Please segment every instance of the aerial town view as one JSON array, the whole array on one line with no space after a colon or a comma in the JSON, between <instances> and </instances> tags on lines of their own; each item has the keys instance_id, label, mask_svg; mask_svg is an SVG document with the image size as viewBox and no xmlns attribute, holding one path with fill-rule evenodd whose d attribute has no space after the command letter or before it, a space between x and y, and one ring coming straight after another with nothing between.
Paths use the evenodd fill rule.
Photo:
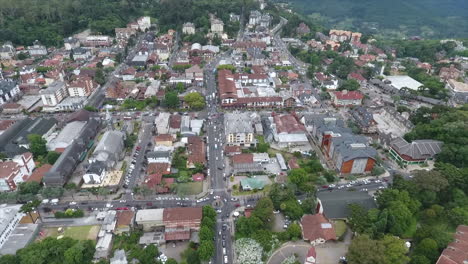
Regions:
<instances>
[{"instance_id":1,"label":"aerial town view","mask_svg":"<svg viewBox=\"0 0 468 264\"><path fill-rule=\"evenodd\" d=\"M0 0L0 264L347 264L468 264L468 4L467 0L427 1L269 0Z\"/></svg>"}]
</instances>

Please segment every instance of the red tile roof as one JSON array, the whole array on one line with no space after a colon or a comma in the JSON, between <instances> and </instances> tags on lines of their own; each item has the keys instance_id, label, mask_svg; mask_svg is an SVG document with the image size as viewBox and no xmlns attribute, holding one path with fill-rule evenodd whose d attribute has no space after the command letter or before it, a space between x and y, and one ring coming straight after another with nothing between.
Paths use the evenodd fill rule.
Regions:
<instances>
[{"instance_id":1,"label":"red tile roof","mask_svg":"<svg viewBox=\"0 0 468 264\"><path fill-rule=\"evenodd\" d=\"M0 131L3 131L7 129L17 121L15 120L1 120L0 123Z\"/></svg>"},{"instance_id":2,"label":"red tile roof","mask_svg":"<svg viewBox=\"0 0 468 264\"><path fill-rule=\"evenodd\" d=\"M32 181L40 183L45 174L52 168L52 165L48 164L45 164L40 167L35 169L30 176L26 181L28 182L32 182Z\"/></svg>"},{"instance_id":3,"label":"red tile roof","mask_svg":"<svg viewBox=\"0 0 468 264\"><path fill-rule=\"evenodd\" d=\"M359 81L364 81L366 80L360 73L352 72L354 73L350 73L348 76L348 79L353 79Z\"/></svg>"},{"instance_id":4,"label":"red tile roof","mask_svg":"<svg viewBox=\"0 0 468 264\"><path fill-rule=\"evenodd\" d=\"M172 142L174 138L173 137L171 134L161 134L156 136L155 137L155 142L167 141L171 141Z\"/></svg>"},{"instance_id":5,"label":"red tile roof","mask_svg":"<svg viewBox=\"0 0 468 264\"><path fill-rule=\"evenodd\" d=\"M205 153L206 149L205 148L205 144L201 137L197 136L190 136L192 137L188 137L188 157L187 161L194 164L197 163L206 164L206 157Z\"/></svg>"},{"instance_id":6,"label":"red tile roof","mask_svg":"<svg viewBox=\"0 0 468 264\"><path fill-rule=\"evenodd\" d=\"M181 123L181 116L177 114L174 114L170 116L169 120L169 124L170 128L176 129L180 129Z\"/></svg>"},{"instance_id":7,"label":"red tile roof","mask_svg":"<svg viewBox=\"0 0 468 264\"><path fill-rule=\"evenodd\" d=\"M330 240L336 240L336 234L332 224L321 214L315 214L313 215L305 215L301 218L301 222L302 232L304 240L313 241L321 238L325 240L325 241Z\"/></svg>"},{"instance_id":8,"label":"red tile roof","mask_svg":"<svg viewBox=\"0 0 468 264\"><path fill-rule=\"evenodd\" d=\"M278 133L291 133L304 132L306 131L305 127L294 115L290 114L286 114L284 115L275 115L274 118L274 122L276 125L276 129Z\"/></svg>"},{"instance_id":9,"label":"red tile roof","mask_svg":"<svg viewBox=\"0 0 468 264\"><path fill-rule=\"evenodd\" d=\"M170 174L170 165L167 163L149 163L147 169L147 174L154 174L158 173L163 175Z\"/></svg>"},{"instance_id":10,"label":"red tile roof","mask_svg":"<svg viewBox=\"0 0 468 264\"><path fill-rule=\"evenodd\" d=\"M165 240L168 241L185 240L189 240L190 238L190 231L175 231L171 232L165 232Z\"/></svg>"},{"instance_id":11,"label":"red tile roof","mask_svg":"<svg viewBox=\"0 0 468 264\"><path fill-rule=\"evenodd\" d=\"M168 221L170 222L187 221L201 221L202 215L202 208L200 207L177 207L175 208L168 208L164 209L163 214L163 220L164 222Z\"/></svg>"},{"instance_id":12,"label":"red tile roof","mask_svg":"<svg viewBox=\"0 0 468 264\"><path fill-rule=\"evenodd\" d=\"M249 153L244 153L240 154L237 154L232 157L232 161L235 165L236 164L253 163L253 154Z\"/></svg>"},{"instance_id":13,"label":"red tile roof","mask_svg":"<svg viewBox=\"0 0 468 264\"><path fill-rule=\"evenodd\" d=\"M301 167L298 164L296 159L294 158L293 158L288 161L288 165L290 169L296 169Z\"/></svg>"},{"instance_id":14,"label":"red tile roof","mask_svg":"<svg viewBox=\"0 0 468 264\"><path fill-rule=\"evenodd\" d=\"M334 93L337 99L342 100L360 100L364 98L364 96L358 91L336 91Z\"/></svg>"},{"instance_id":15,"label":"red tile roof","mask_svg":"<svg viewBox=\"0 0 468 264\"><path fill-rule=\"evenodd\" d=\"M445 250L443 251L436 264L465 264L468 259L468 226L464 225L461 225L457 227L454 237L455 241L449 244Z\"/></svg>"},{"instance_id":16,"label":"red tile roof","mask_svg":"<svg viewBox=\"0 0 468 264\"><path fill-rule=\"evenodd\" d=\"M162 178L162 174L160 173L155 173L147 176L145 180L145 184L149 187L147 188L154 188L158 185L161 184Z\"/></svg>"},{"instance_id":17,"label":"red tile roof","mask_svg":"<svg viewBox=\"0 0 468 264\"><path fill-rule=\"evenodd\" d=\"M131 225L133 222L135 214L133 211L129 210L120 210L118 211L116 216L117 220L116 226L122 226Z\"/></svg>"},{"instance_id":18,"label":"red tile roof","mask_svg":"<svg viewBox=\"0 0 468 264\"><path fill-rule=\"evenodd\" d=\"M239 146L225 146L225 152L228 156L228 154L237 153L241 153L241 147Z\"/></svg>"},{"instance_id":19,"label":"red tile roof","mask_svg":"<svg viewBox=\"0 0 468 264\"><path fill-rule=\"evenodd\" d=\"M236 88L235 84L233 80L234 76L233 76L231 71L227 70L222 70L218 71L218 83L220 94L221 99L230 98L237 98Z\"/></svg>"}]
</instances>

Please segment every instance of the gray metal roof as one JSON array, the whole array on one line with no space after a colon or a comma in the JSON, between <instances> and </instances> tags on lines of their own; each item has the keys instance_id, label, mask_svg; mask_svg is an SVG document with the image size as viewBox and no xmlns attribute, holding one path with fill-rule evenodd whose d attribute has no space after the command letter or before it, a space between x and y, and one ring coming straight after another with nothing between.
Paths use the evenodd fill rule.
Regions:
<instances>
[{"instance_id":1,"label":"gray metal roof","mask_svg":"<svg viewBox=\"0 0 468 264\"><path fill-rule=\"evenodd\" d=\"M19 84L15 81L11 80L0 80L0 90L4 92L2 93L7 93L9 92Z\"/></svg>"},{"instance_id":2,"label":"gray metal roof","mask_svg":"<svg viewBox=\"0 0 468 264\"><path fill-rule=\"evenodd\" d=\"M103 162L99 161L94 161L96 162L92 162L88 168L86 173L90 174L94 174L101 175L102 173L105 169L105 164Z\"/></svg>"},{"instance_id":3,"label":"gray metal roof","mask_svg":"<svg viewBox=\"0 0 468 264\"><path fill-rule=\"evenodd\" d=\"M317 193L317 197L319 198L322 203L323 208L325 216L332 219L337 218L341 219L349 217L350 213L348 206L351 204L358 204L362 206L367 209L377 208L373 198L369 194L365 192L351 191L336 191L330 192L326 191Z\"/></svg>"},{"instance_id":4,"label":"gray metal roof","mask_svg":"<svg viewBox=\"0 0 468 264\"><path fill-rule=\"evenodd\" d=\"M361 106L360 106L353 108L351 111L351 113L354 118L358 123L360 127L368 127L372 125L371 123L374 119L373 120L373 115L371 112L367 111L367 109Z\"/></svg>"},{"instance_id":5,"label":"gray metal roof","mask_svg":"<svg viewBox=\"0 0 468 264\"><path fill-rule=\"evenodd\" d=\"M432 158L437 154L441 152L442 148L443 142L434 140L415 140L410 143L400 137L391 142L390 144L393 149L401 155L405 155L417 160Z\"/></svg>"},{"instance_id":6,"label":"gray metal roof","mask_svg":"<svg viewBox=\"0 0 468 264\"><path fill-rule=\"evenodd\" d=\"M234 133L232 134L239 133L254 133L254 129L252 125L252 120L249 114L250 113L242 112L237 112L233 113L226 113L224 117L225 121L224 120L226 130L225 130L227 134Z\"/></svg>"}]
</instances>

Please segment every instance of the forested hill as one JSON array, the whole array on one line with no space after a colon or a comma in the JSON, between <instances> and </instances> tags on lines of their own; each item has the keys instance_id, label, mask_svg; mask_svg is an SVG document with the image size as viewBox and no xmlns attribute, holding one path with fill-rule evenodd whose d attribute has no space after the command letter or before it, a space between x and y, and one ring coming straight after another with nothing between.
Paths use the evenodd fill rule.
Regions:
<instances>
[{"instance_id":1,"label":"forested hill","mask_svg":"<svg viewBox=\"0 0 468 264\"><path fill-rule=\"evenodd\" d=\"M192 21L198 26L205 27L208 20L208 13L213 13L224 19L229 18L229 12L240 13L242 7L248 10L254 6L254 0L171 0L167 1L149 0L0 0L0 42L11 41L16 44L31 45L34 40L39 40L46 46L61 45L64 37L88 28L97 33L113 35L115 27L123 27L132 20L143 15L152 16L165 30L169 27L181 26L183 22Z\"/></svg>"},{"instance_id":2,"label":"forested hill","mask_svg":"<svg viewBox=\"0 0 468 264\"><path fill-rule=\"evenodd\" d=\"M392 37L414 36L417 35L427 38L443 38L447 37L468 38L468 0L285 0L292 3L293 9L312 18L328 27L336 27L342 29L358 30L368 33L379 34L383 36ZM284 0L274 0L280 2L284 2Z\"/></svg>"}]
</instances>

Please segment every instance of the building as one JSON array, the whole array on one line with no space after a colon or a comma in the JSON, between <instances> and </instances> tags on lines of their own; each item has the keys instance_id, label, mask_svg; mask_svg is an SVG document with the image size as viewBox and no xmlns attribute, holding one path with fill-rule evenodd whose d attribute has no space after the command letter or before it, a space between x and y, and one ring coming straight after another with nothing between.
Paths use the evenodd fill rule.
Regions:
<instances>
[{"instance_id":1,"label":"building","mask_svg":"<svg viewBox=\"0 0 468 264\"><path fill-rule=\"evenodd\" d=\"M302 22L301 22L297 28L296 29L296 33L300 35L305 35L310 33L310 29L309 26Z\"/></svg>"},{"instance_id":2,"label":"building","mask_svg":"<svg viewBox=\"0 0 468 264\"><path fill-rule=\"evenodd\" d=\"M173 146L174 136L170 134L160 134L154 137L155 145L158 146L162 146L171 147Z\"/></svg>"},{"instance_id":3,"label":"building","mask_svg":"<svg viewBox=\"0 0 468 264\"><path fill-rule=\"evenodd\" d=\"M195 25L193 23L189 22L185 23L184 22L182 30L183 34L185 34L190 35L195 34Z\"/></svg>"},{"instance_id":4,"label":"building","mask_svg":"<svg viewBox=\"0 0 468 264\"><path fill-rule=\"evenodd\" d=\"M223 21L217 18L214 17L210 19L211 25L211 31L213 34L217 34L221 36L223 33L223 29L224 25Z\"/></svg>"},{"instance_id":5,"label":"building","mask_svg":"<svg viewBox=\"0 0 468 264\"><path fill-rule=\"evenodd\" d=\"M21 205L8 205L4 204L0 206L0 252L3 248L10 236L15 230L24 214L20 212Z\"/></svg>"},{"instance_id":6,"label":"building","mask_svg":"<svg viewBox=\"0 0 468 264\"><path fill-rule=\"evenodd\" d=\"M308 241L314 246L325 243L327 241L332 240L336 240L336 234L332 224L328 220L323 214L315 214L313 215L304 215L301 219L300 224L302 231L302 236L305 241Z\"/></svg>"},{"instance_id":7,"label":"building","mask_svg":"<svg viewBox=\"0 0 468 264\"><path fill-rule=\"evenodd\" d=\"M250 12L249 21L249 25L252 26L259 24L261 17L261 12L260 12L257 10L253 10Z\"/></svg>"},{"instance_id":8,"label":"building","mask_svg":"<svg viewBox=\"0 0 468 264\"><path fill-rule=\"evenodd\" d=\"M361 33L348 31L331 29L329 33L330 39L330 40L340 42L360 42L360 39L362 35Z\"/></svg>"},{"instance_id":9,"label":"building","mask_svg":"<svg viewBox=\"0 0 468 264\"><path fill-rule=\"evenodd\" d=\"M273 112L271 117L265 118L262 120L265 131L265 139L270 142L275 142L279 147L284 148L288 148L301 146L305 146L309 144L306 133L306 129L295 114L286 114L278 115Z\"/></svg>"},{"instance_id":10,"label":"building","mask_svg":"<svg viewBox=\"0 0 468 264\"><path fill-rule=\"evenodd\" d=\"M206 165L207 162L206 157L206 148L205 143L201 137L197 136L190 136L188 138L187 153L188 151L187 163L187 167L190 168L195 168L197 163L198 164Z\"/></svg>"},{"instance_id":11,"label":"building","mask_svg":"<svg viewBox=\"0 0 468 264\"><path fill-rule=\"evenodd\" d=\"M372 134L377 133L377 123L373 117L373 113L369 112L365 107L359 106L360 107L355 107L350 110L350 112L352 116L356 122L361 132L365 134Z\"/></svg>"},{"instance_id":12,"label":"building","mask_svg":"<svg viewBox=\"0 0 468 264\"><path fill-rule=\"evenodd\" d=\"M165 228L164 236L166 241L189 240L191 237L191 232L199 231L202 217L202 207L177 207L175 208L165 208L163 212L163 224Z\"/></svg>"},{"instance_id":13,"label":"building","mask_svg":"<svg viewBox=\"0 0 468 264\"><path fill-rule=\"evenodd\" d=\"M88 48L77 47L77 48L72 49L72 50L71 54L73 55L73 59L76 60L88 60L91 56L91 50Z\"/></svg>"},{"instance_id":14,"label":"building","mask_svg":"<svg viewBox=\"0 0 468 264\"><path fill-rule=\"evenodd\" d=\"M384 80L384 83L388 84L395 88L395 89L400 90L404 88L417 91L419 88L423 86L423 84L406 75L399 75L395 76L386 76Z\"/></svg>"},{"instance_id":15,"label":"building","mask_svg":"<svg viewBox=\"0 0 468 264\"><path fill-rule=\"evenodd\" d=\"M308 252L306 256L306 258L304 264L316 264L316 252L315 247L311 247Z\"/></svg>"},{"instance_id":16,"label":"building","mask_svg":"<svg viewBox=\"0 0 468 264\"><path fill-rule=\"evenodd\" d=\"M466 264L468 261L468 225L459 225L456 230L454 236L454 241L448 244L448 246L443 251L435 264Z\"/></svg>"},{"instance_id":17,"label":"building","mask_svg":"<svg viewBox=\"0 0 468 264\"><path fill-rule=\"evenodd\" d=\"M468 103L468 85L467 83L459 82L453 79L449 79L446 84L446 88L452 93L452 97L454 101L461 104Z\"/></svg>"},{"instance_id":18,"label":"building","mask_svg":"<svg viewBox=\"0 0 468 264\"><path fill-rule=\"evenodd\" d=\"M439 76L441 79L446 81L450 79L454 79L456 80L459 78L463 76L463 72L459 70L452 64L451 63L450 67L442 67L439 72Z\"/></svg>"},{"instance_id":19,"label":"building","mask_svg":"<svg viewBox=\"0 0 468 264\"><path fill-rule=\"evenodd\" d=\"M234 146L247 147L256 146L257 141L254 135L254 129L252 125L252 120L250 114L246 112L235 112L233 113L226 113L224 116L224 124L226 136L226 142L228 146Z\"/></svg>"},{"instance_id":20,"label":"building","mask_svg":"<svg viewBox=\"0 0 468 264\"><path fill-rule=\"evenodd\" d=\"M0 60L11 60L16 54L16 50L12 43L10 42L5 42L0 49Z\"/></svg>"},{"instance_id":21,"label":"building","mask_svg":"<svg viewBox=\"0 0 468 264\"><path fill-rule=\"evenodd\" d=\"M17 155L22 154L29 151L29 146L28 135L32 134L36 134L41 135L45 140L49 137L55 129L57 124L57 120L53 118L40 117L35 119L27 118L18 121L9 128L5 132L0 135L0 152L5 153L8 157L12 158Z\"/></svg>"},{"instance_id":22,"label":"building","mask_svg":"<svg viewBox=\"0 0 468 264\"><path fill-rule=\"evenodd\" d=\"M43 179L44 185L52 187L57 186L62 187L66 183L78 164L85 159L89 149L93 146L95 137L99 130L100 125L100 121L94 118L90 118L85 127L82 128L79 135L64 151L52 167L45 175Z\"/></svg>"},{"instance_id":23,"label":"building","mask_svg":"<svg viewBox=\"0 0 468 264\"><path fill-rule=\"evenodd\" d=\"M92 94L94 90L98 88L100 86L90 77L85 76L77 79L67 84L68 93L70 97L87 97Z\"/></svg>"},{"instance_id":24,"label":"building","mask_svg":"<svg viewBox=\"0 0 468 264\"><path fill-rule=\"evenodd\" d=\"M60 152L60 153L64 151L66 147L67 147L79 136L80 132L86 125L86 121L72 121L74 122L67 123L63 129L56 136L56 137L47 143L47 149L53 151Z\"/></svg>"},{"instance_id":25,"label":"building","mask_svg":"<svg viewBox=\"0 0 468 264\"><path fill-rule=\"evenodd\" d=\"M115 229L114 233L116 234L129 233L133 227L134 226L135 212L131 210L118 210L116 216L116 222Z\"/></svg>"},{"instance_id":26,"label":"building","mask_svg":"<svg viewBox=\"0 0 468 264\"><path fill-rule=\"evenodd\" d=\"M85 46L92 47L108 47L112 45L112 41L110 37L109 36L99 35L92 35L87 37L86 38L84 44Z\"/></svg>"},{"instance_id":27,"label":"building","mask_svg":"<svg viewBox=\"0 0 468 264\"><path fill-rule=\"evenodd\" d=\"M35 165L32 154L30 152L26 152L25 154L19 155L8 161L0 161L0 191L13 191L17 189L18 184L26 181L32 173L35 167Z\"/></svg>"},{"instance_id":28,"label":"building","mask_svg":"<svg viewBox=\"0 0 468 264\"><path fill-rule=\"evenodd\" d=\"M398 162L400 162L405 165L423 164L429 160L434 159L437 154L441 152L442 148L443 142L434 140L415 140L410 143L400 137L393 140L390 144L390 153L393 158Z\"/></svg>"},{"instance_id":29,"label":"building","mask_svg":"<svg viewBox=\"0 0 468 264\"><path fill-rule=\"evenodd\" d=\"M358 106L362 105L362 101L364 97L364 95L358 91L350 91L345 90L341 91L338 91L330 93L332 102L334 106L340 107L353 106Z\"/></svg>"},{"instance_id":30,"label":"building","mask_svg":"<svg viewBox=\"0 0 468 264\"><path fill-rule=\"evenodd\" d=\"M136 22L137 22L139 30L143 31L144 32L151 27L151 18L148 16L145 16L138 18Z\"/></svg>"},{"instance_id":31,"label":"building","mask_svg":"<svg viewBox=\"0 0 468 264\"><path fill-rule=\"evenodd\" d=\"M32 56L43 56L47 55L47 49L45 46L41 45L39 41L37 40L35 41L34 41L32 46L28 46L27 49L28 53Z\"/></svg>"},{"instance_id":32,"label":"building","mask_svg":"<svg viewBox=\"0 0 468 264\"><path fill-rule=\"evenodd\" d=\"M68 96L68 94L66 86L64 82L60 81L54 81L54 82L50 84L47 88L40 91L41 99L44 106L46 106L53 107L57 105L64 99Z\"/></svg>"},{"instance_id":33,"label":"building","mask_svg":"<svg viewBox=\"0 0 468 264\"><path fill-rule=\"evenodd\" d=\"M348 204L357 204L361 206L367 210L371 209L376 208L376 204L374 198L366 192L360 192L344 190L337 190L339 191L327 192L317 192L318 203L317 208L317 213L323 214L329 219L347 219L351 215L351 211Z\"/></svg>"},{"instance_id":34,"label":"building","mask_svg":"<svg viewBox=\"0 0 468 264\"><path fill-rule=\"evenodd\" d=\"M127 258L126 257L125 250L121 249L120 250L116 250L114 253L114 255L111 259L110 257L110 264L128 264Z\"/></svg>"},{"instance_id":35,"label":"building","mask_svg":"<svg viewBox=\"0 0 468 264\"><path fill-rule=\"evenodd\" d=\"M240 188L244 191L261 190L265 187L266 183L266 182L260 179L254 178L242 178L240 182Z\"/></svg>"},{"instance_id":36,"label":"building","mask_svg":"<svg viewBox=\"0 0 468 264\"><path fill-rule=\"evenodd\" d=\"M91 163L83 176L83 181L87 184L98 184L102 183L102 182L106 176L106 165L104 162L97 160L98 161L91 162Z\"/></svg>"},{"instance_id":37,"label":"building","mask_svg":"<svg viewBox=\"0 0 468 264\"><path fill-rule=\"evenodd\" d=\"M186 78L191 80L195 83L202 83L204 79L204 76L203 69L201 69L199 65L193 65L193 66L185 70L185 76Z\"/></svg>"},{"instance_id":38,"label":"building","mask_svg":"<svg viewBox=\"0 0 468 264\"><path fill-rule=\"evenodd\" d=\"M80 43L78 38L70 37L64 39L64 44L65 50L69 51L76 48L80 47Z\"/></svg>"},{"instance_id":39,"label":"building","mask_svg":"<svg viewBox=\"0 0 468 264\"><path fill-rule=\"evenodd\" d=\"M97 161L102 161L107 169L113 168L117 163L119 161L123 158L124 143L124 139L125 135L119 131L106 131L99 142L95 149L91 158L90 159L90 163Z\"/></svg>"},{"instance_id":40,"label":"building","mask_svg":"<svg viewBox=\"0 0 468 264\"><path fill-rule=\"evenodd\" d=\"M234 173L242 173L259 172L263 172L263 167L260 163L254 162L253 155L252 153L240 153L242 154L237 154L232 156L231 160L233 165Z\"/></svg>"},{"instance_id":41,"label":"building","mask_svg":"<svg viewBox=\"0 0 468 264\"><path fill-rule=\"evenodd\" d=\"M8 102L10 102L19 97L21 92L19 88L19 86L17 82L12 80L0 80L0 106Z\"/></svg>"}]
</instances>

